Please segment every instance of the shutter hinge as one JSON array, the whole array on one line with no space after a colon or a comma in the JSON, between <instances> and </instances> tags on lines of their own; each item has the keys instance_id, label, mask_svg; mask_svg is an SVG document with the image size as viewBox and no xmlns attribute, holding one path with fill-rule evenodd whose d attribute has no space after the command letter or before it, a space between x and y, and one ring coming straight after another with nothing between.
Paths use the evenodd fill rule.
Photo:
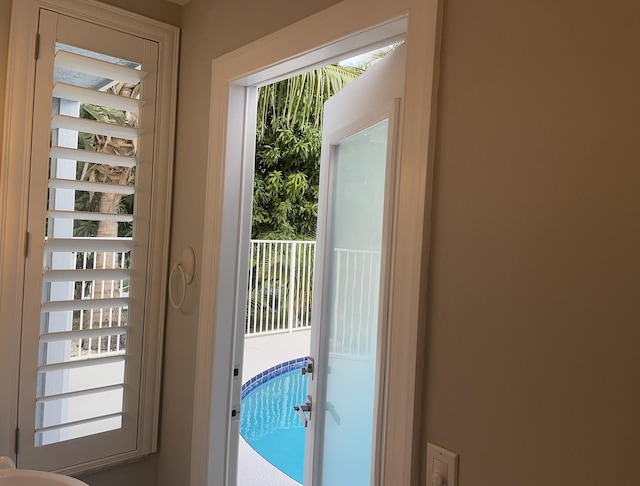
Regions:
<instances>
[{"instance_id":1,"label":"shutter hinge","mask_svg":"<svg viewBox=\"0 0 640 486\"><path fill-rule=\"evenodd\" d=\"M40 34L38 33L36 34L35 45L35 58L36 62L39 58L40 44Z\"/></svg>"},{"instance_id":2,"label":"shutter hinge","mask_svg":"<svg viewBox=\"0 0 640 486\"><path fill-rule=\"evenodd\" d=\"M30 237L30 233L28 232L26 232L25 238L24 255L25 259L28 258L29 247Z\"/></svg>"},{"instance_id":3,"label":"shutter hinge","mask_svg":"<svg viewBox=\"0 0 640 486\"><path fill-rule=\"evenodd\" d=\"M16 428L15 433L15 444L14 451L15 455L17 455L19 450L19 430L20 429Z\"/></svg>"}]
</instances>

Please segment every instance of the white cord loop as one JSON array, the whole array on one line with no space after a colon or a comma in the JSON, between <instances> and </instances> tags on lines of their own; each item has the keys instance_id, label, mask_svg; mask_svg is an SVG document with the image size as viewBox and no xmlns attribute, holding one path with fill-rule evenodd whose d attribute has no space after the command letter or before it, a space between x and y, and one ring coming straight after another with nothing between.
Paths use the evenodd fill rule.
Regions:
<instances>
[{"instance_id":1,"label":"white cord loop","mask_svg":"<svg viewBox=\"0 0 640 486\"><path fill-rule=\"evenodd\" d=\"M187 280L184 269L178 261L173 267L170 273L169 280L169 299L171 304L174 308L179 309L183 304L185 300L186 296ZM179 270L180 274L180 280L182 287L182 292L178 303L177 304L173 294L173 277L176 270Z\"/></svg>"},{"instance_id":2,"label":"white cord loop","mask_svg":"<svg viewBox=\"0 0 640 486\"><path fill-rule=\"evenodd\" d=\"M194 279L195 271L195 253L191 247L186 247L183 251L182 256L173 266L169 275L168 284L168 291L170 303L174 308L179 309L184 303L186 297L187 287ZM180 275L180 279L179 283L182 287L182 291L178 303L176 300L173 289L173 278L176 271L179 271Z\"/></svg>"}]
</instances>

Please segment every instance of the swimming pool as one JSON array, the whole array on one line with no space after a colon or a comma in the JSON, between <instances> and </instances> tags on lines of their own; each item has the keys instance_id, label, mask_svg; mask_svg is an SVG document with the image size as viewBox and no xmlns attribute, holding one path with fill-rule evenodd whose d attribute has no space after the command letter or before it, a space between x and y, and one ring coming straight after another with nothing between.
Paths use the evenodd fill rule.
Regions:
<instances>
[{"instance_id":1,"label":"swimming pool","mask_svg":"<svg viewBox=\"0 0 640 486\"><path fill-rule=\"evenodd\" d=\"M307 378L301 374L300 368L306 364L308 358L304 357L282 363L256 376L242 386L242 405L240 417L240 433L250 446L271 464L296 481L303 483L303 473L305 429L293 408L296 404L304 402L307 392Z\"/></svg>"}]
</instances>

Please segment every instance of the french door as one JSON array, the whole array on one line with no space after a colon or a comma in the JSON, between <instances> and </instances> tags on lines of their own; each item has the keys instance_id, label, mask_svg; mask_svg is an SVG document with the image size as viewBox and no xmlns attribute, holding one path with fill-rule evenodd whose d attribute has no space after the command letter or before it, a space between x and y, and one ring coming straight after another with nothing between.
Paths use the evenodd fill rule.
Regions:
<instances>
[{"instance_id":1,"label":"french door","mask_svg":"<svg viewBox=\"0 0 640 486\"><path fill-rule=\"evenodd\" d=\"M377 485L381 441L379 435L383 409L386 330L388 326L387 316L388 282L392 228L398 122L404 83L405 48L402 44L325 104L314 293L310 372L307 402L298 406L308 420L305 453L305 486Z\"/></svg>"}]
</instances>

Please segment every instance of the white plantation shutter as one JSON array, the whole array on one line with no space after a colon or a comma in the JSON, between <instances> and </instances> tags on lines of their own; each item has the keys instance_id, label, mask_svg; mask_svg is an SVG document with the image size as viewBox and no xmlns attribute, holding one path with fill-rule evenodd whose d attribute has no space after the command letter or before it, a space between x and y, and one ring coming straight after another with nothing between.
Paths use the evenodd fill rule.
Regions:
<instances>
[{"instance_id":1,"label":"white plantation shutter","mask_svg":"<svg viewBox=\"0 0 640 486\"><path fill-rule=\"evenodd\" d=\"M161 316L164 286L162 276L166 275L166 242L153 237L167 234L166 211L156 208L170 199L166 175L170 162L158 160L157 108L159 44L150 40L42 9L39 22L40 50L36 71L28 218L29 249L26 257L18 421L20 440L18 466L46 470L77 471L154 451ZM121 83L128 83L126 96L118 94ZM156 212L164 218L155 222Z\"/></svg>"}]
</instances>

